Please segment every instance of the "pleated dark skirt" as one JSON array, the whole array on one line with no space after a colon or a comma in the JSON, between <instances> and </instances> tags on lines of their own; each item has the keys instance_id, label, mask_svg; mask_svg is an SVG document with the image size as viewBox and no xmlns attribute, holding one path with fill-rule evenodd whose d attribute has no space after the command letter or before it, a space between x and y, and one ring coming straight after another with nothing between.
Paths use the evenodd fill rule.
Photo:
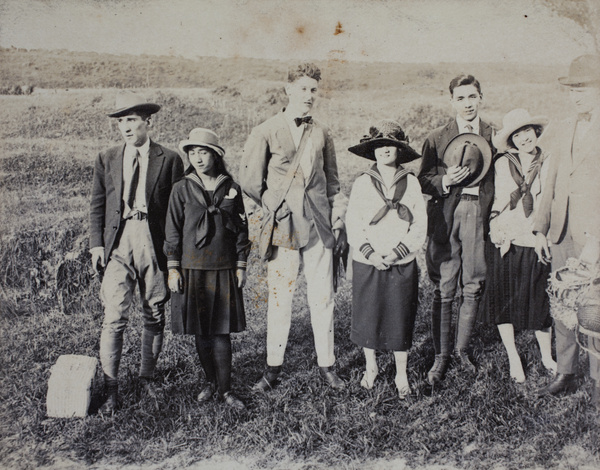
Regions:
<instances>
[{"instance_id":1,"label":"pleated dark skirt","mask_svg":"<svg viewBox=\"0 0 600 470\"><path fill-rule=\"evenodd\" d=\"M184 269L183 274L185 285L184 294L172 294L171 306L172 330L174 334L191 334L208 335L225 334L244 331L246 324L242 290L237 287L237 280L234 269L228 270L202 270Z\"/></svg>"},{"instance_id":2,"label":"pleated dark skirt","mask_svg":"<svg viewBox=\"0 0 600 470\"><path fill-rule=\"evenodd\" d=\"M357 346L380 350L407 351L412 345L413 333L418 303L418 271L416 259L406 265L392 267L385 271L379 271L373 266L354 261L352 266L353 270L352 286L353 290L353 301L351 339Z\"/></svg>"},{"instance_id":3,"label":"pleated dark skirt","mask_svg":"<svg viewBox=\"0 0 600 470\"><path fill-rule=\"evenodd\" d=\"M500 254L500 250L488 242L486 247L487 273L482 314L484 322L490 324L512 323L516 330L540 330L551 326L552 322L549 309L549 300L546 289L551 269L550 265L544 265L538 262L534 248L512 245L503 258Z\"/></svg>"}]
</instances>

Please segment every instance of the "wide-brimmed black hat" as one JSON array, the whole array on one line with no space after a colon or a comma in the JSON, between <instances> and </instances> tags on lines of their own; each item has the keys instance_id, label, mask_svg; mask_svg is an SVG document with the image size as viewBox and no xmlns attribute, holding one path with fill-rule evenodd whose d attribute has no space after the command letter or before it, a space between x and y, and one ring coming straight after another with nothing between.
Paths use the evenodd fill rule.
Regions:
<instances>
[{"instance_id":1,"label":"wide-brimmed black hat","mask_svg":"<svg viewBox=\"0 0 600 470\"><path fill-rule=\"evenodd\" d=\"M492 150L487 140L478 134L472 133L464 133L458 135L451 140L446 147L443 154L443 160L447 168L455 165L468 167L470 171L469 176L456 186L469 187L475 187L487 173L490 168L492 157Z\"/></svg>"},{"instance_id":2,"label":"wide-brimmed black hat","mask_svg":"<svg viewBox=\"0 0 600 470\"><path fill-rule=\"evenodd\" d=\"M135 111L146 114L151 115L159 111L161 107L157 104L148 102L145 97L137 93L127 90L123 90L118 93L116 97L116 102L115 106L116 110L108 114L109 117L117 118L128 115Z\"/></svg>"},{"instance_id":3,"label":"wide-brimmed black hat","mask_svg":"<svg viewBox=\"0 0 600 470\"><path fill-rule=\"evenodd\" d=\"M416 151L409 146L409 140L399 124L395 120L386 119L380 121L369 128L369 135L365 135L358 144L349 148L349 151L359 156L376 161L374 151L377 147L392 146L399 148L398 157L398 163L406 163L422 157Z\"/></svg>"}]
</instances>

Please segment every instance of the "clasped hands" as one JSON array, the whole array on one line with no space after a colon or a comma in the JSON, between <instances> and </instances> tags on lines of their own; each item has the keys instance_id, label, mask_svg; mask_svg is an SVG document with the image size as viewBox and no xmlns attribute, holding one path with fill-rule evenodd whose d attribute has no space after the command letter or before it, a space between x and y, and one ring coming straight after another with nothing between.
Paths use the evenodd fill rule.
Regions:
<instances>
[{"instance_id":1,"label":"clasped hands","mask_svg":"<svg viewBox=\"0 0 600 470\"><path fill-rule=\"evenodd\" d=\"M184 287L184 280L179 269L175 268L171 268L168 272L168 286L171 291L175 293L183 293ZM237 286L240 288L244 287L247 278L245 269L236 269Z\"/></svg>"},{"instance_id":2,"label":"clasped hands","mask_svg":"<svg viewBox=\"0 0 600 470\"><path fill-rule=\"evenodd\" d=\"M389 254L384 256L378 252L374 252L367 258L373 265L377 269L383 271L387 270L393 264L401 258L393 251Z\"/></svg>"}]
</instances>

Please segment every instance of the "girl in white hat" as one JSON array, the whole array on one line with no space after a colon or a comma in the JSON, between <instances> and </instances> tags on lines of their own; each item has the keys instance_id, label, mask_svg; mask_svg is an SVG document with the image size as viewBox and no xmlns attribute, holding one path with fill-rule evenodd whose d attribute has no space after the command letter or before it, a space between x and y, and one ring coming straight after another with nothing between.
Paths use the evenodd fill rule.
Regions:
<instances>
[{"instance_id":1,"label":"girl in white hat","mask_svg":"<svg viewBox=\"0 0 600 470\"><path fill-rule=\"evenodd\" d=\"M246 265L250 247L248 236L248 226L240 187L227 171L223 159L225 152L219 143L217 135L208 129L197 128L190 131L189 139L181 141L179 149L187 154L190 164L183 178L173 186L168 209L164 250L168 258L169 275L168 284L172 292L172 331L176 334L191 334L195 336L196 347L207 381L197 397L198 401L204 402L217 395L228 405L235 409L242 410L246 407L241 400L231 392L231 369L232 357L230 333L243 331L246 325L242 289L246 280Z\"/></svg>"},{"instance_id":2,"label":"girl in white hat","mask_svg":"<svg viewBox=\"0 0 600 470\"><path fill-rule=\"evenodd\" d=\"M499 152L495 158L495 193L490 220L490 239L495 246L488 260L485 300L487 321L497 325L503 343L508 354L511 378L520 383L525 382L525 373L515 345L514 330L534 330L540 347L542 363L546 369L555 374L557 366L551 355L551 328L552 322L549 311L549 300L546 290L550 270L549 266L539 263L535 251L535 237L532 228L536 208L539 202L547 168L547 156L536 143L549 121L544 116L532 117L525 109L514 109L503 117L503 128L492 139Z\"/></svg>"},{"instance_id":3,"label":"girl in white hat","mask_svg":"<svg viewBox=\"0 0 600 470\"><path fill-rule=\"evenodd\" d=\"M376 360L376 350L390 350L394 352L396 367L395 383L399 397L404 398L410 394L407 372L408 351L412 344L414 326L418 303L418 273L416 254L425 242L427 222L426 208L418 179L401 164L420 158L419 154L411 148L401 127L396 121L382 120L370 128L369 135L364 137L359 144L349 148L350 152L376 162L357 178L353 185L346 216L346 224L349 244L353 247L352 282L353 295L351 340L363 349L366 361L366 369L360 383L362 387L369 389L373 387L378 371Z\"/></svg>"}]
</instances>

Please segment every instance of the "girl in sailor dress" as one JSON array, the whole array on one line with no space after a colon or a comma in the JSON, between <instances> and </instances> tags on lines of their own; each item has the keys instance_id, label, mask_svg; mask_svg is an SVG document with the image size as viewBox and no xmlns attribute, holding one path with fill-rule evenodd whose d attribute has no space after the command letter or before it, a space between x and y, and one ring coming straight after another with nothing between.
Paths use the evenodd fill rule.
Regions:
<instances>
[{"instance_id":1,"label":"girl in sailor dress","mask_svg":"<svg viewBox=\"0 0 600 470\"><path fill-rule=\"evenodd\" d=\"M168 284L173 293L171 305L173 334L194 334L198 356L206 376L206 383L197 397L199 402L204 402L216 395L234 409L242 410L246 407L241 400L231 392L231 377L232 355L230 333L243 331L246 325L242 289L246 280L246 263L250 248L248 236L248 226L240 187L226 170L223 159L225 152L220 145L216 133L206 129L196 128L190 132L189 139L180 142L180 150L188 155L190 165L182 179L174 185L170 199L165 232L166 236L164 250L168 258L169 275Z\"/></svg>"},{"instance_id":2,"label":"girl in sailor dress","mask_svg":"<svg viewBox=\"0 0 600 470\"><path fill-rule=\"evenodd\" d=\"M425 242L427 221L426 208L418 179L401 164L421 157L409 145L402 129L396 121L383 120L370 128L369 135L364 137L358 145L348 148L353 153L376 162L371 168L359 176L353 184L346 217L346 223L349 243L353 249L352 280L352 290L353 294L351 340L363 349L366 361L366 368L360 385L368 389L372 388L377 375L376 350L390 350L394 352L396 367L395 383L400 398L405 398L410 392L407 374L408 351L412 345L413 333L418 303L418 284L419 274L415 255Z\"/></svg>"}]
</instances>

